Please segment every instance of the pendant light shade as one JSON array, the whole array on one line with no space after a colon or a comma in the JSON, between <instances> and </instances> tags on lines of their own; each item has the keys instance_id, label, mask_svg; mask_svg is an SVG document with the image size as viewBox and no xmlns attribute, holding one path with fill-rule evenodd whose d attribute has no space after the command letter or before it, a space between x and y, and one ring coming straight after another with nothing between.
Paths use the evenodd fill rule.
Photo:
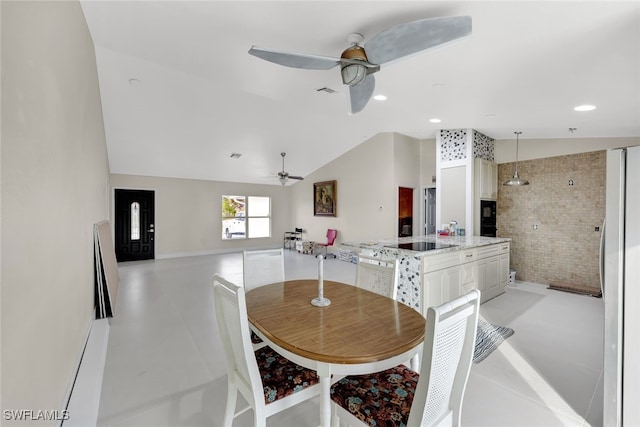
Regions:
<instances>
[{"instance_id":1,"label":"pendant light shade","mask_svg":"<svg viewBox=\"0 0 640 427\"><path fill-rule=\"evenodd\" d=\"M503 186L520 186L529 185L528 180L519 177L518 170L518 156L519 136L522 132L516 131L518 132L514 132L517 138L516 144L516 162L513 177L503 182Z\"/></svg>"}]
</instances>

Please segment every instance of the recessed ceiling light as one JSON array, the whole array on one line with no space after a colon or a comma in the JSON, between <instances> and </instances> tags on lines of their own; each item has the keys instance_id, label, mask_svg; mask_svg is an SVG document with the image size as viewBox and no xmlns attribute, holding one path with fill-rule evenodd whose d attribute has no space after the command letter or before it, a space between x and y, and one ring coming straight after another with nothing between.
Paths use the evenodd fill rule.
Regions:
<instances>
[{"instance_id":1,"label":"recessed ceiling light","mask_svg":"<svg viewBox=\"0 0 640 427\"><path fill-rule=\"evenodd\" d=\"M376 95L372 98L378 101L382 101L387 100L387 98L386 96L382 94L377 94L379 95Z\"/></svg>"},{"instance_id":2,"label":"recessed ceiling light","mask_svg":"<svg viewBox=\"0 0 640 427\"><path fill-rule=\"evenodd\" d=\"M431 118L430 120L429 118L429 122L434 123L440 123L441 121L441 119L435 118Z\"/></svg>"},{"instance_id":3,"label":"recessed ceiling light","mask_svg":"<svg viewBox=\"0 0 640 427\"><path fill-rule=\"evenodd\" d=\"M584 104L585 105L581 105L574 107L575 112L576 111L591 111L596 109L596 106L592 105Z\"/></svg>"}]
</instances>

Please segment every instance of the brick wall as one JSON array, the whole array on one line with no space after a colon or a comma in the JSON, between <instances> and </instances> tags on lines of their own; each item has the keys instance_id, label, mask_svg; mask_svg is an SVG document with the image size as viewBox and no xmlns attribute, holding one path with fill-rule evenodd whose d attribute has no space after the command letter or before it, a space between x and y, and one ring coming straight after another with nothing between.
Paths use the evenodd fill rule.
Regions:
<instances>
[{"instance_id":1,"label":"brick wall","mask_svg":"<svg viewBox=\"0 0 640 427\"><path fill-rule=\"evenodd\" d=\"M599 245L605 211L605 169L606 151L592 152L525 161L519 162L519 175L530 182L530 186L510 187L500 185L513 175L514 163L498 164L498 183L497 220L498 236L512 238L511 249L511 267L517 271L517 279L544 284L560 281L599 288ZM597 233L594 227L601 227Z\"/></svg>"}]
</instances>

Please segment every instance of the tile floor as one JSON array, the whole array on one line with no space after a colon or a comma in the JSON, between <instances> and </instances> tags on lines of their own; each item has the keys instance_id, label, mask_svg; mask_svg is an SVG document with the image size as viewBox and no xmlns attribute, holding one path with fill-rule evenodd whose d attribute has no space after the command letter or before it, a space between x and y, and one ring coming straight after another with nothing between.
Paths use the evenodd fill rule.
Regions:
<instances>
[{"instance_id":1,"label":"tile floor","mask_svg":"<svg viewBox=\"0 0 640 427\"><path fill-rule=\"evenodd\" d=\"M217 272L232 281L242 282L242 253L227 254L120 264L121 281L117 297L116 317L112 318L98 420L98 426L221 426L226 397L226 367L213 311L211 276ZM472 366L463 408L463 426L468 427L489 426L493 427L602 426L602 381L603 305L601 299L548 290L542 285L517 282L508 287L506 293L482 305L481 314L487 321L514 328L515 333L483 362ZM267 425L275 427L311 427L319 424L317 401L311 400L268 419ZM286 279L317 277L317 259L285 250ZM324 262L326 279L354 283L355 265L330 258ZM248 411L236 419L234 427L253 426L253 412Z\"/></svg>"}]
</instances>

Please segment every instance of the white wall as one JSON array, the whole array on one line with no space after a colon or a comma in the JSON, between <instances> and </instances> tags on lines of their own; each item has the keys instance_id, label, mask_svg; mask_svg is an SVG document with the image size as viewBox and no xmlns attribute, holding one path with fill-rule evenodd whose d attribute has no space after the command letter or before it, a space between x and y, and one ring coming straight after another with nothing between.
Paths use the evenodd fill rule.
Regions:
<instances>
[{"instance_id":1,"label":"white wall","mask_svg":"<svg viewBox=\"0 0 640 427\"><path fill-rule=\"evenodd\" d=\"M1 383L2 409L54 410L63 408L93 316L94 299L93 224L107 218L108 164L94 50L79 2L6 2L1 3L2 57L2 144L1 167L2 297L1 302L2 332ZM53 425L53 422L37 421L38 426ZM5 422L7 426L29 424Z\"/></svg>"},{"instance_id":2,"label":"white wall","mask_svg":"<svg viewBox=\"0 0 640 427\"><path fill-rule=\"evenodd\" d=\"M420 141L421 148L420 151L420 186L423 188L435 188L437 184L433 181L436 174L436 139L426 139Z\"/></svg>"},{"instance_id":3,"label":"white wall","mask_svg":"<svg viewBox=\"0 0 640 427\"><path fill-rule=\"evenodd\" d=\"M402 187L413 188L413 212L412 235L419 235L422 221L421 219L420 204L421 193L420 188L420 178L421 144L419 140L404 135L393 133L394 141L394 152L393 167L396 179L396 187ZM396 188L396 208L398 208L399 196L398 188ZM396 216L398 216L398 209L396 209ZM396 237L399 230L396 229Z\"/></svg>"},{"instance_id":4,"label":"white wall","mask_svg":"<svg viewBox=\"0 0 640 427\"><path fill-rule=\"evenodd\" d=\"M281 247L284 232L292 230L290 218L290 188L279 185L265 185L139 176L113 174L110 179L113 188L120 188L154 190L155 194L155 255L159 258L238 251L254 248ZM222 240L221 203L222 195L271 196L272 210L272 233L270 238Z\"/></svg>"},{"instance_id":5,"label":"white wall","mask_svg":"<svg viewBox=\"0 0 640 427\"><path fill-rule=\"evenodd\" d=\"M325 235L328 228L338 229L337 243L365 239L379 239L393 237L396 232L397 214L397 182L393 168L394 146L394 134L383 133L373 137L306 177L304 181L294 184L291 189L292 227L302 227L305 231L303 235L304 240L326 241ZM313 182L337 180L337 217L314 217L313 212Z\"/></svg>"},{"instance_id":6,"label":"white wall","mask_svg":"<svg viewBox=\"0 0 640 427\"><path fill-rule=\"evenodd\" d=\"M612 148L626 147L640 144L640 138L577 138L555 139L523 139L522 134L519 141L518 156L518 160L528 160L560 156L565 155L605 150ZM516 139L510 140L495 140L495 162L499 164L502 163L514 162L516 155Z\"/></svg>"}]
</instances>

